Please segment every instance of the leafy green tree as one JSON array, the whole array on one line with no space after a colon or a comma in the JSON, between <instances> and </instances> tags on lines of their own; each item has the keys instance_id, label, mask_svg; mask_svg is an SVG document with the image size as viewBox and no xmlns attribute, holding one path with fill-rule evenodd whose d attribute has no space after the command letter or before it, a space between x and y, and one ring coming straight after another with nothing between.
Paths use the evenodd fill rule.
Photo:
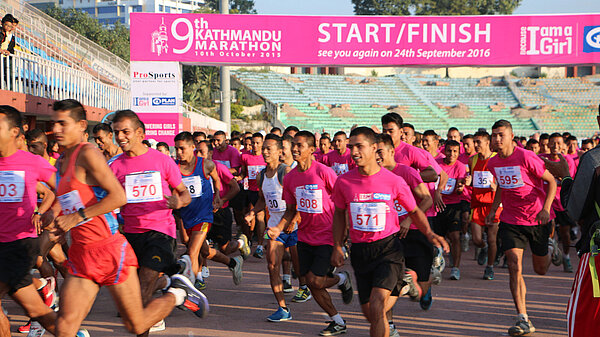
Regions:
<instances>
[{"instance_id":1,"label":"leafy green tree","mask_svg":"<svg viewBox=\"0 0 600 337\"><path fill-rule=\"evenodd\" d=\"M358 15L484 15L511 14L521 4L522 0L352 0L354 7L354 12Z\"/></svg>"},{"instance_id":2,"label":"leafy green tree","mask_svg":"<svg viewBox=\"0 0 600 337\"><path fill-rule=\"evenodd\" d=\"M184 101L197 108L204 107L211 107L215 105L211 98L211 92L220 88L219 80L220 82L219 70L217 67L207 66L183 66L183 87Z\"/></svg>"},{"instance_id":3,"label":"leafy green tree","mask_svg":"<svg viewBox=\"0 0 600 337\"><path fill-rule=\"evenodd\" d=\"M229 0L230 13L245 14L258 14L255 8L255 4L254 0ZM206 6L212 9L216 12L219 12L219 0L206 0Z\"/></svg>"}]
</instances>

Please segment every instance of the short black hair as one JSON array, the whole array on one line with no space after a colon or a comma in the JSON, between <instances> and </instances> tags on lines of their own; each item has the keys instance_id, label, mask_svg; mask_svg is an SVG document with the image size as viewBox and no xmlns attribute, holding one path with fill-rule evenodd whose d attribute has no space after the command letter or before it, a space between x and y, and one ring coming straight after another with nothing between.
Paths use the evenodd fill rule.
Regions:
<instances>
[{"instance_id":1,"label":"short black hair","mask_svg":"<svg viewBox=\"0 0 600 337\"><path fill-rule=\"evenodd\" d=\"M376 144L376 133L371 128L363 126L361 126L352 130L350 134L350 137L361 135L367 139L370 144Z\"/></svg>"},{"instance_id":2,"label":"short black hair","mask_svg":"<svg viewBox=\"0 0 600 337\"><path fill-rule=\"evenodd\" d=\"M511 129L512 131L512 125L509 121L502 119L497 121L493 124L492 129L496 129L501 127L505 127Z\"/></svg>"},{"instance_id":3,"label":"short black hair","mask_svg":"<svg viewBox=\"0 0 600 337\"><path fill-rule=\"evenodd\" d=\"M293 126L289 126L284 130L284 134L286 134L290 132L291 131L299 132L301 131L297 128L299 127Z\"/></svg>"},{"instance_id":4,"label":"short black hair","mask_svg":"<svg viewBox=\"0 0 600 337\"><path fill-rule=\"evenodd\" d=\"M424 130L423 137L432 136L437 140L439 140L439 137L437 133L433 130L426 130L425 132Z\"/></svg>"},{"instance_id":5,"label":"short black hair","mask_svg":"<svg viewBox=\"0 0 600 337\"><path fill-rule=\"evenodd\" d=\"M204 132L200 131L195 131L192 135L194 139L197 137L202 136L206 138L206 134Z\"/></svg>"},{"instance_id":6,"label":"short black hair","mask_svg":"<svg viewBox=\"0 0 600 337\"><path fill-rule=\"evenodd\" d=\"M293 138L292 136L288 134L285 134L281 137L283 142L287 142L291 143L293 142Z\"/></svg>"},{"instance_id":7,"label":"short black hair","mask_svg":"<svg viewBox=\"0 0 600 337\"><path fill-rule=\"evenodd\" d=\"M239 138L241 136L241 132L237 131L233 130L235 131L231 131L230 136L231 139L235 138Z\"/></svg>"},{"instance_id":8,"label":"short black hair","mask_svg":"<svg viewBox=\"0 0 600 337\"><path fill-rule=\"evenodd\" d=\"M294 137L304 137L306 140L309 146L315 148L316 139L315 138L314 134L309 131L305 130L304 130L297 132Z\"/></svg>"},{"instance_id":9,"label":"short black hair","mask_svg":"<svg viewBox=\"0 0 600 337\"><path fill-rule=\"evenodd\" d=\"M106 123L99 123L93 127L93 134L99 133L100 131L104 131L107 133L113 133L113 131L110 125Z\"/></svg>"},{"instance_id":10,"label":"short black hair","mask_svg":"<svg viewBox=\"0 0 600 337\"><path fill-rule=\"evenodd\" d=\"M2 18L1 23L3 24L7 22L9 22L14 23L16 19L15 19L13 15L9 13L10 14L7 14ZM17 22L15 23L18 23L18 19Z\"/></svg>"},{"instance_id":11,"label":"short black hair","mask_svg":"<svg viewBox=\"0 0 600 337\"><path fill-rule=\"evenodd\" d=\"M28 131L25 135L25 137L28 143L38 139L45 143L49 142L46 135L45 132L40 129L33 129Z\"/></svg>"},{"instance_id":12,"label":"short black hair","mask_svg":"<svg viewBox=\"0 0 600 337\"><path fill-rule=\"evenodd\" d=\"M158 142L156 146L157 150L159 146L160 147L164 147L168 149L169 149L169 145L165 142Z\"/></svg>"},{"instance_id":13,"label":"short black hair","mask_svg":"<svg viewBox=\"0 0 600 337\"><path fill-rule=\"evenodd\" d=\"M152 148L151 143L147 140L145 139L141 142L149 148Z\"/></svg>"},{"instance_id":14,"label":"short black hair","mask_svg":"<svg viewBox=\"0 0 600 337\"><path fill-rule=\"evenodd\" d=\"M274 133L278 131L281 132L282 130L278 127L273 127L270 131L270 133Z\"/></svg>"},{"instance_id":15,"label":"short black hair","mask_svg":"<svg viewBox=\"0 0 600 337\"><path fill-rule=\"evenodd\" d=\"M86 110L82 104L76 100L72 99L67 99L63 100L54 102L53 107L53 111L69 111L69 115L77 122L83 120L87 120Z\"/></svg>"},{"instance_id":16,"label":"short black hair","mask_svg":"<svg viewBox=\"0 0 600 337\"><path fill-rule=\"evenodd\" d=\"M394 123L399 127L397 128L402 128L404 124L403 119L400 115L400 114L393 112L392 112L384 114L381 118L381 121L382 125L388 124L390 123Z\"/></svg>"},{"instance_id":17,"label":"short black hair","mask_svg":"<svg viewBox=\"0 0 600 337\"><path fill-rule=\"evenodd\" d=\"M409 123L403 123L403 127L407 127L413 130L414 132L415 130L415 129L413 125Z\"/></svg>"},{"instance_id":18,"label":"short black hair","mask_svg":"<svg viewBox=\"0 0 600 337\"><path fill-rule=\"evenodd\" d=\"M542 133L539 138L539 140L548 140L550 137L551 136L547 133Z\"/></svg>"},{"instance_id":19,"label":"short black hair","mask_svg":"<svg viewBox=\"0 0 600 337\"><path fill-rule=\"evenodd\" d=\"M128 109L124 110L117 110L112 121L113 124L119 122L120 122L125 119L127 119L131 120L136 128L141 128L145 133L145 127L144 123L140 120L138 115L133 111Z\"/></svg>"},{"instance_id":20,"label":"short black hair","mask_svg":"<svg viewBox=\"0 0 600 337\"><path fill-rule=\"evenodd\" d=\"M382 143L388 147L392 149L394 149L395 148L391 137L389 134L381 133L376 135L376 142L378 143Z\"/></svg>"},{"instance_id":21,"label":"short black hair","mask_svg":"<svg viewBox=\"0 0 600 337\"><path fill-rule=\"evenodd\" d=\"M175 142L180 141L185 141L189 143L194 144L194 138L192 134L189 132L185 131L176 135L174 139Z\"/></svg>"},{"instance_id":22,"label":"short black hair","mask_svg":"<svg viewBox=\"0 0 600 337\"><path fill-rule=\"evenodd\" d=\"M348 137L346 133L347 132L342 131L338 131L334 134L334 138L338 136L343 136L347 139Z\"/></svg>"},{"instance_id":23,"label":"short black hair","mask_svg":"<svg viewBox=\"0 0 600 337\"><path fill-rule=\"evenodd\" d=\"M585 145L590 144L590 142L593 146L593 139L586 139L582 140L582 146Z\"/></svg>"},{"instance_id":24,"label":"short black hair","mask_svg":"<svg viewBox=\"0 0 600 337\"><path fill-rule=\"evenodd\" d=\"M487 139L489 143L490 140L491 142L491 137L489 133L488 132L484 130L479 130L481 131L477 131L474 135L474 137L483 137Z\"/></svg>"},{"instance_id":25,"label":"short black hair","mask_svg":"<svg viewBox=\"0 0 600 337\"><path fill-rule=\"evenodd\" d=\"M459 131L458 128L454 127L450 127L448 130L448 133L453 131L457 131L457 132Z\"/></svg>"},{"instance_id":26,"label":"short black hair","mask_svg":"<svg viewBox=\"0 0 600 337\"><path fill-rule=\"evenodd\" d=\"M556 132L554 133L552 133L549 137L549 139L556 138L563 138L563 137L560 133Z\"/></svg>"},{"instance_id":27,"label":"short black hair","mask_svg":"<svg viewBox=\"0 0 600 337\"><path fill-rule=\"evenodd\" d=\"M459 147L460 149L460 143L454 140L447 140L445 143L445 149L448 149L450 147Z\"/></svg>"},{"instance_id":28,"label":"short black hair","mask_svg":"<svg viewBox=\"0 0 600 337\"><path fill-rule=\"evenodd\" d=\"M568 141L566 142L573 141L577 141L577 138L576 137L571 135L572 136L568 136L566 140Z\"/></svg>"},{"instance_id":29,"label":"short black hair","mask_svg":"<svg viewBox=\"0 0 600 337\"><path fill-rule=\"evenodd\" d=\"M266 135L264 140L265 142L268 140L272 140L276 141L277 146L279 149L283 149L283 139L275 134L271 133L270 133Z\"/></svg>"},{"instance_id":30,"label":"short black hair","mask_svg":"<svg viewBox=\"0 0 600 337\"><path fill-rule=\"evenodd\" d=\"M264 136L259 132L254 133L252 134L252 138L258 137L262 139L264 139Z\"/></svg>"},{"instance_id":31,"label":"short black hair","mask_svg":"<svg viewBox=\"0 0 600 337\"><path fill-rule=\"evenodd\" d=\"M532 138L528 140L526 144L526 146L529 146L535 144L539 144L539 143L536 139Z\"/></svg>"},{"instance_id":32,"label":"short black hair","mask_svg":"<svg viewBox=\"0 0 600 337\"><path fill-rule=\"evenodd\" d=\"M326 137L330 139L331 138L329 133L327 132L325 132L321 134L321 138Z\"/></svg>"},{"instance_id":33,"label":"short black hair","mask_svg":"<svg viewBox=\"0 0 600 337\"><path fill-rule=\"evenodd\" d=\"M473 139L474 137L473 135L469 134L466 135L462 137L463 141L466 139Z\"/></svg>"},{"instance_id":34,"label":"short black hair","mask_svg":"<svg viewBox=\"0 0 600 337\"><path fill-rule=\"evenodd\" d=\"M320 140L326 140L330 142L331 142L331 139L327 136L322 136L321 135Z\"/></svg>"},{"instance_id":35,"label":"short black hair","mask_svg":"<svg viewBox=\"0 0 600 337\"><path fill-rule=\"evenodd\" d=\"M203 140L205 141L202 141L198 144L205 144L207 147L209 152L213 152L214 150L214 148L211 142L207 140Z\"/></svg>"},{"instance_id":36,"label":"short black hair","mask_svg":"<svg viewBox=\"0 0 600 337\"><path fill-rule=\"evenodd\" d=\"M234 142L240 142L241 144L241 139L237 137L230 139L230 144Z\"/></svg>"},{"instance_id":37,"label":"short black hair","mask_svg":"<svg viewBox=\"0 0 600 337\"><path fill-rule=\"evenodd\" d=\"M9 124L9 128L13 128L18 127L21 131L19 132L22 132L23 121L23 117L19 110L11 106L7 105L0 105L0 113L5 115L7 118Z\"/></svg>"},{"instance_id":38,"label":"short black hair","mask_svg":"<svg viewBox=\"0 0 600 337\"><path fill-rule=\"evenodd\" d=\"M222 137L223 135L226 139L227 137L224 131L220 130L218 132L217 130L214 134L214 137L222 135Z\"/></svg>"}]
</instances>

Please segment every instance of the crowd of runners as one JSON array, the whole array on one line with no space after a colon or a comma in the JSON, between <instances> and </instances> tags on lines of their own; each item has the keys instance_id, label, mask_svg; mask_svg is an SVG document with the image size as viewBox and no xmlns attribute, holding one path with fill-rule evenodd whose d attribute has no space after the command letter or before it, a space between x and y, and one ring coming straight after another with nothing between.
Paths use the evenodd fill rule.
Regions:
<instances>
[{"instance_id":1,"label":"crowd of runners","mask_svg":"<svg viewBox=\"0 0 600 337\"><path fill-rule=\"evenodd\" d=\"M370 336L399 336L393 321L393 305L402 295L417 303L423 311L433 307L432 286L442 282L442 270L450 268L448 279L460 288L462 254L474 245L482 279L493 281L495 266L508 267L510 288L518 319L507 331L512 336L527 335L536 331L526 311L526 285L522 275L523 250L531 249L534 272L544 275L552 262L568 273L573 273L570 248L576 237L583 236L580 251L596 257L600 240L587 224L582 231L577 225L582 209L572 218L564 205L568 191L560 191L564 181L570 190L581 157L598 144L596 139L579 140L567 133L534 135L530 139L514 137L510 122L502 120L466 136L451 127L444 140L433 129L419 133L396 112L381 116L381 128L355 126L350 133L316 134L293 127L253 133L179 133L174 139L174 148L159 142L154 150L146 140L144 124L132 110L116 111L111 124L96 124L89 135L85 108L73 99L54 103L52 138L60 145L60 154L51 151L46 133L40 130L24 131L22 113L9 106L0 106L0 297L11 296L32 320L18 330L36 337L46 332L58 336L90 336L80 325L88 314L101 286L107 287L127 330L140 336L167 329L163 320L176 306L201 318L209 313L209 299L201 292L207 287L208 259L229 267L235 286L243 282L244 260L251 258L266 259L270 285L278 305L266 320L277 323L293 319L284 294L294 292L292 277L298 277L298 288L291 301L298 303L314 300L331 319L319 334L327 337L347 332L346 322L333 303L328 288L339 287L344 304L351 303L356 289L362 312L370 324ZM578 271L569 310L569 326L575 321L597 321L598 299L587 301L585 296L600 295L593 257L585 274ZM0 336L10 336L10 325L6 314L0 311ZM177 242L185 243L187 250L182 256L176 256ZM590 336L584 332L568 327L571 336ZM348 260L354 273L338 270ZM591 219L597 222L600 212L597 202ZM58 290L58 273L65 279ZM590 171L590 182L600 176ZM91 135L96 145L87 142Z\"/></svg>"}]
</instances>

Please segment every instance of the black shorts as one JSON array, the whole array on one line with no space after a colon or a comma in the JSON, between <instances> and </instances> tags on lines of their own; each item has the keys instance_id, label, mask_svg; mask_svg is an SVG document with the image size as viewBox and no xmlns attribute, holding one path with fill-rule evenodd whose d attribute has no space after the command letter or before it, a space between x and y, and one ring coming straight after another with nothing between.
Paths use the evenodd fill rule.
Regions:
<instances>
[{"instance_id":1,"label":"black shorts","mask_svg":"<svg viewBox=\"0 0 600 337\"><path fill-rule=\"evenodd\" d=\"M559 226L567 226L572 228L577 226L577 225L573 219L572 219L567 211L555 211L556 216L555 221Z\"/></svg>"},{"instance_id":2,"label":"black shorts","mask_svg":"<svg viewBox=\"0 0 600 337\"><path fill-rule=\"evenodd\" d=\"M140 267L146 267L158 272L163 272L168 275L172 275L179 272L179 266L176 261L175 255L176 243L175 239L161 232L151 230L143 233L124 233L125 237L132 247L137 257L138 261Z\"/></svg>"},{"instance_id":3,"label":"black shorts","mask_svg":"<svg viewBox=\"0 0 600 337\"><path fill-rule=\"evenodd\" d=\"M251 206L255 206L259 199L259 192L257 191L252 191L248 190L247 193L247 198L249 203L253 205Z\"/></svg>"},{"instance_id":4,"label":"black shorts","mask_svg":"<svg viewBox=\"0 0 600 337\"><path fill-rule=\"evenodd\" d=\"M232 224L233 222L231 210L228 208L223 208L218 211L214 213L213 224L206 238L209 239L218 245L219 248L227 244L231 240L232 236Z\"/></svg>"},{"instance_id":5,"label":"black shorts","mask_svg":"<svg viewBox=\"0 0 600 337\"><path fill-rule=\"evenodd\" d=\"M233 210L238 211L242 210L247 207L248 203L247 195L247 191L242 188L244 187L240 185L240 190L238 194L233 198L229 201L229 205Z\"/></svg>"},{"instance_id":6,"label":"black shorts","mask_svg":"<svg viewBox=\"0 0 600 337\"><path fill-rule=\"evenodd\" d=\"M471 211L471 206L470 202L469 202L465 200L461 200L459 204L459 206L461 210L462 213L470 213Z\"/></svg>"},{"instance_id":7,"label":"black shorts","mask_svg":"<svg viewBox=\"0 0 600 337\"><path fill-rule=\"evenodd\" d=\"M539 256L544 256L548 254L548 242L550 231L551 231L550 224L532 226L514 225L502 222L500 222L498 233L498 237L501 241L501 248L502 252L514 248L525 249L528 242L533 254Z\"/></svg>"},{"instance_id":8,"label":"black shorts","mask_svg":"<svg viewBox=\"0 0 600 337\"><path fill-rule=\"evenodd\" d=\"M9 295L13 294L20 289L32 284L32 278L31 271L40 252L38 238L26 238L10 242L0 243L0 282L9 286Z\"/></svg>"},{"instance_id":9,"label":"black shorts","mask_svg":"<svg viewBox=\"0 0 600 337\"><path fill-rule=\"evenodd\" d=\"M433 246L427 239L425 235L418 230L408 230L407 236L401 240L404 249L405 267L414 270L417 274L419 282L425 282L429 280L430 273L433 260Z\"/></svg>"},{"instance_id":10,"label":"black shorts","mask_svg":"<svg viewBox=\"0 0 600 337\"><path fill-rule=\"evenodd\" d=\"M334 269L330 262L333 249L333 246L325 245L313 246L300 241L297 243L297 247L300 269L299 276L305 276L309 271L318 276L330 276Z\"/></svg>"},{"instance_id":11,"label":"black shorts","mask_svg":"<svg viewBox=\"0 0 600 337\"><path fill-rule=\"evenodd\" d=\"M372 288L383 288L397 293L402 285L404 270L404 266L403 245L396 235L391 235L387 237L370 243L353 243L350 254L351 262L357 282L357 288L361 305L369 302Z\"/></svg>"},{"instance_id":12,"label":"black shorts","mask_svg":"<svg viewBox=\"0 0 600 337\"><path fill-rule=\"evenodd\" d=\"M455 204L448 204L444 210L438 214L435 221L435 225L433 229L436 234L445 237L448 233L456 231L462 231L462 226L461 215L462 211L460 203Z\"/></svg>"}]
</instances>

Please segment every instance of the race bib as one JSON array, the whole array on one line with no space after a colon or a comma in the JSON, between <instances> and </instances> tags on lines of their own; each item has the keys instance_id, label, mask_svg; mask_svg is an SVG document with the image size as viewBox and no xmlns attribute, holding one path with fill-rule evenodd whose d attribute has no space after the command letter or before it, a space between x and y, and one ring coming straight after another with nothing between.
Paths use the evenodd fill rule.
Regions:
<instances>
[{"instance_id":1,"label":"race bib","mask_svg":"<svg viewBox=\"0 0 600 337\"><path fill-rule=\"evenodd\" d=\"M184 184L188 190L192 198L197 198L202 196L202 187L201 178L198 176L191 176L182 178Z\"/></svg>"},{"instance_id":2,"label":"race bib","mask_svg":"<svg viewBox=\"0 0 600 337\"><path fill-rule=\"evenodd\" d=\"M362 203L356 202L352 202L350 205L350 210L353 227L354 230L369 232L379 232L385 230L386 218L386 204L382 202L366 202Z\"/></svg>"},{"instance_id":3,"label":"race bib","mask_svg":"<svg viewBox=\"0 0 600 337\"><path fill-rule=\"evenodd\" d=\"M511 189L518 188L524 186L524 183L522 179L520 167L518 166L511 166L507 167L496 167L495 170L500 187L507 189Z\"/></svg>"},{"instance_id":4,"label":"race bib","mask_svg":"<svg viewBox=\"0 0 600 337\"><path fill-rule=\"evenodd\" d=\"M265 166L259 165L255 165L253 166L249 166L247 167L248 171L248 179L251 180L256 180L261 171L261 170L265 168Z\"/></svg>"},{"instance_id":5,"label":"race bib","mask_svg":"<svg viewBox=\"0 0 600 337\"><path fill-rule=\"evenodd\" d=\"M242 180L243 184L243 188L244 190L248 190L249 188L249 182L248 177L246 177Z\"/></svg>"},{"instance_id":6,"label":"race bib","mask_svg":"<svg viewBox=\"0 0 600 337\"><path fill-rule=\"evenodd\" d=\"M125 180L125 189L128 203L136 203L151 202L163 200L163 195L161 177L159 172L153 171L155 172L148 172L128 174Z\"/></svg>"},{"instance_id":7,"label":"race bib","mask_svg":"<svg viewBox=\"0 0 600 337\"><path fill-rule=\"evenodd\" d=\"M397 200L394 200L395 209L396 209L398 216L402 216L408 214L408 213Z\"/></svg>"},{"instance_id":8,"label":"race bib","mask_svg":"<svg viewBox=\"0 0 600 337\"><path fill-rule=\"evenodd\" d=\"M474 171L473 178L473 186L477 188L490 188L493 180L493 176L491 172L487 171Z\"/></svg>"},{"instance_id":9,"label":"race bib","mask_svg":"<svg viewBox=\"0 0 600 337\"><path fill-rule=\"evenodd\" d=\"M298 211L302 212L315 214L319 214L323 213L323 204L322 189L307 189L303 186L301 187L297 187L296 190L297 207Z\"/></svg>"},{"instance_id":10,"label":"race bib","mask_svg":"<svg viewBox=\"0 0 600 337\"><path fill-rule=\"evenodd\" d=\"M441 193L444 194L448 195L453 193L455 189L456 183L456 179L454 178L448 178L448 180L446 184Z\"/></svg>"},{"instance_id":11,"label":"race bib","mask_svg":"<svg viewBox=\"0 0 600 337\"><path fill-rule=\"evenodd\" d=\"M332 168L338 176L348 172L348 164L334 163L332 167Z\"/></svg>"},{"instance_id":12,"label":"race bib","mask_svg":"<svg viewBox=\"0 0 600 337\"><path fill-rule=\"evenodd\" d=\"M65 215L76 213L80 208L85 208L83 204L78 190L74 190L64 194L57 197L63 213ZM78 226L84 223L91 221L89 218L88 220L80 222L75 226Z\"/></svg>"},{"instance_id":13,"label":"race bib","mask_svg":"<svg viewBox=\"0 0 600 337\"><path fill-rule=\"evenodd\" d=\"M231 168L230 161L226 160L213 160L216 162L220 163L225 166L229 169Z\"/></svg>"},{"instance_id":14,"label":"race bib","mask_svg":"<svg viewBox=\"0 0 600 337\"><path fill-rule=\"evenodd\" d=\"M0 203L22 202L24 193L25 185L25 178L24 180L25 172L23 171L0 171Z\"/></svg>"},{"instance_id":15,"label":"race bib","mask_svg":"<svg viewBox=\"0 0 600 337\"><path fill-rule=\"evenodd\" d=\"M282 195L276 191L263 191L266 203L268 208L270 212L282 212L286 210L286 204L284 200L282 199Z\"/></svg>"}]
</instances>

